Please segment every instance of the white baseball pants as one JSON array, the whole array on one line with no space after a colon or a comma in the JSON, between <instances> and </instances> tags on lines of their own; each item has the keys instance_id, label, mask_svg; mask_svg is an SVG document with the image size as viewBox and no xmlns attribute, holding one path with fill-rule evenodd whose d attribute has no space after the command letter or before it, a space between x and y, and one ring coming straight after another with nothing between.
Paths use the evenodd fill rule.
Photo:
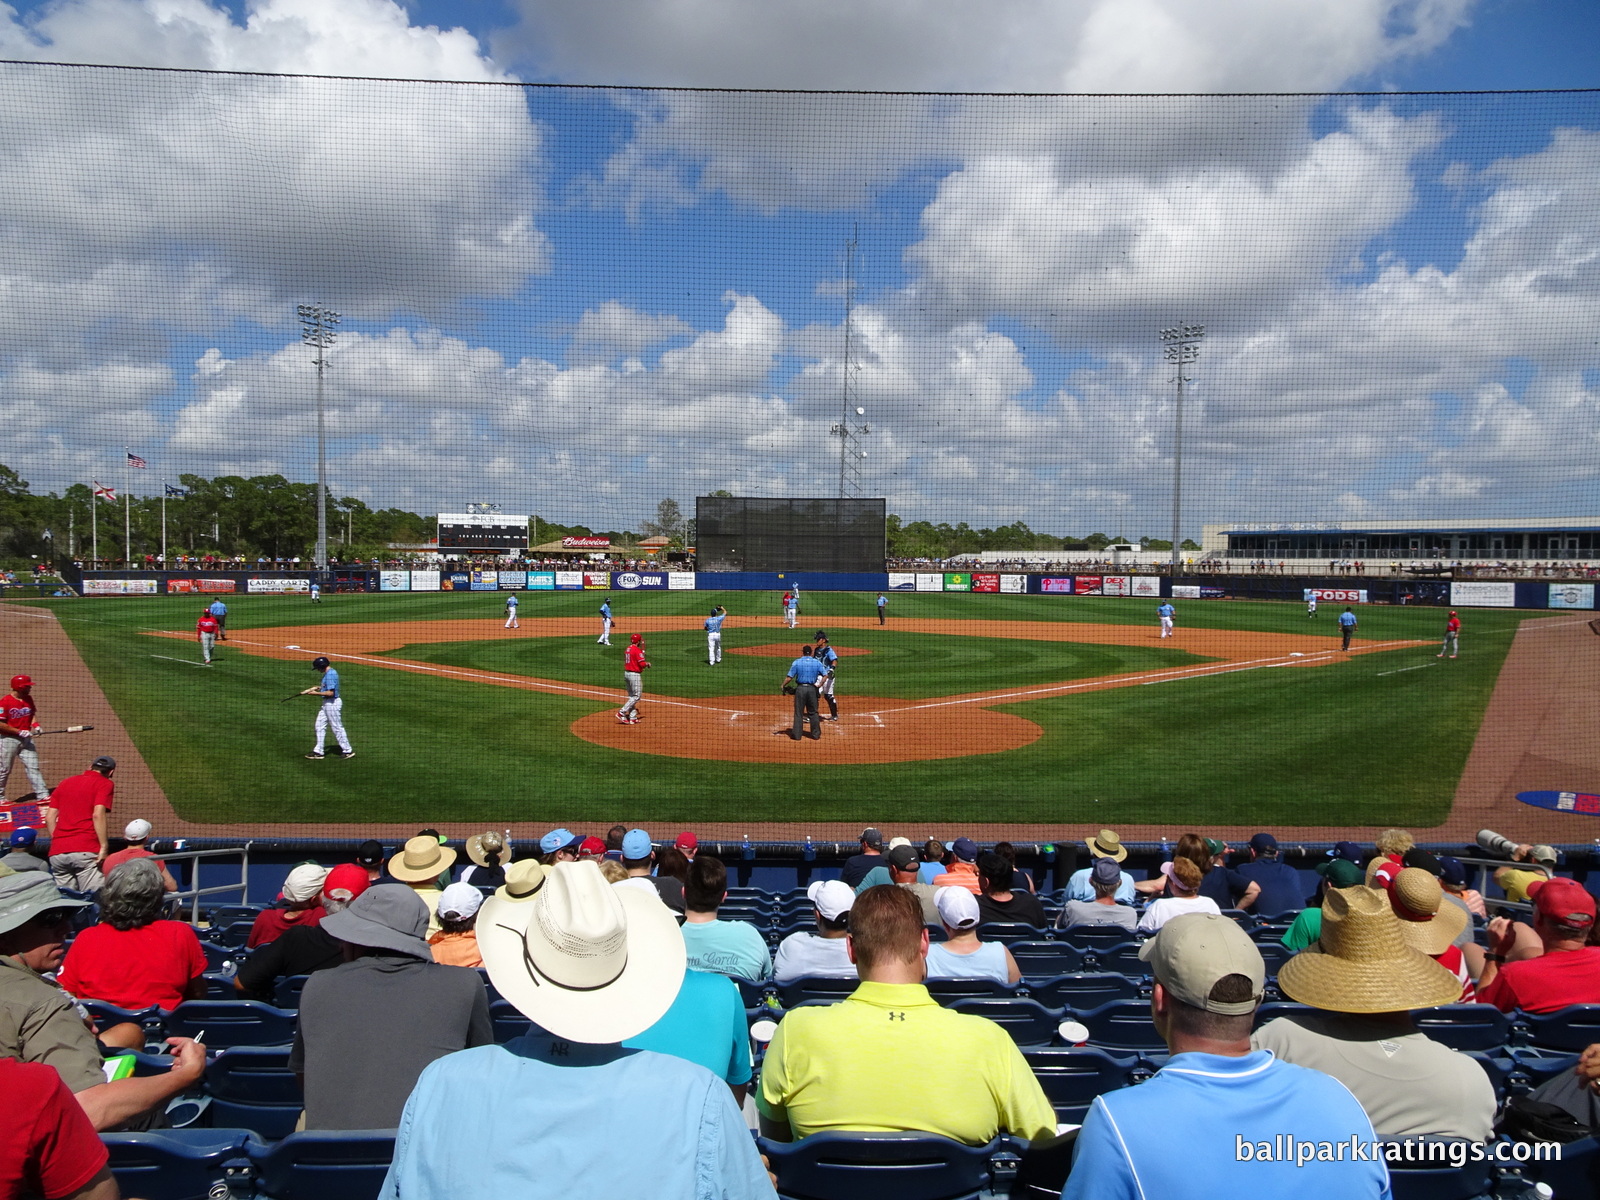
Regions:
<instances>
[{"instance_id":1,"label":"white baseball pants","mask_svg":"<svg viewBox=\"0 0 1600 1200\"><path fill-rule=\"evenodd\" d=\"M4 800L6 783L14 763L20 757L25 771L37 800L46 800L49 796L49 789L42 773L39 755L31 738L19 738L6 737L0 739L0 801Z\"/></svg>"},{"instance_id":2,"label":"white baseball pants","mask_svg":"<svg viewBox=\"0 0 1600 1200\"><path fill-rule=\"evenodd\" d=\"M720 631L707 632L708 654L708 661L713 664L721 663L722 659L722 636Z\"/></svg>"},{"instance_id":3,"label":"white baseball pants","mask_svg":"<svg viewBox=\"0 0 1600 1200\"><path fill-rule=\"evenodd\" d=\"M315 753L323 754L327 735L330 728L340 749L346 753L350 753L352 748L342 722L342 697L323 700L315 722Z\"/></svg>"}]
</instances>

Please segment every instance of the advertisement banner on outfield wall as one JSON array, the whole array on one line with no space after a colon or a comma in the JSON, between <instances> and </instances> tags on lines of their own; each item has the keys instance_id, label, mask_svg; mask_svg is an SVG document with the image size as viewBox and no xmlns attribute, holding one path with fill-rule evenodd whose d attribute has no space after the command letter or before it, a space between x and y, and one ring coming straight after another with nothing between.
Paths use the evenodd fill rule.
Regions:
<instances>
[{"instance_id":1,"label":"advertisement banner on outfield wall","mask_svg":"<svg viewBox=\"0 0 1600 1200\"><path fill-rule=\"evenodd\" d=\"M971 577L971 588L972 592L991 593L998 593L1000 589L1000 578L999 574L975 573Z\"/></svg>"},{"instance_id":2,"label":"advertisement banner on outfield wall","mask_svg":"<svg viewBox=\"0 0 1600 1200\"><path fill-rule=\"evenodd\" d=\"M527 573L523 571L509 571L503 570L498 572L498 586L500 590L522 590L526 588Z\"/></svg>"},{"instance_id":3,"label":"advertisement banner on outfield wall","mask_svg":"<svg viewBox=\"0 0 1600 1200\"><path fill-rule=\"evenodd\" d=\"M1451 605L1461 607L1515 607L1515 584L1510 582L1451 582Z\"/></svg>"},{"instance_id":4,"label":"advertisement banner on outfield wall","mask_svg":"<svg viewBox=\"0 0 1600 1200\"><path fill-rule=\"evenodd\" d=\"M412 570L410 574L410 591L441 591L441 573L436 570Z\"/></svg>"},{"instance_id":5,"label":"advertisement banner on outfield wall","mask_svg":"<svg viewBox=\"0 0 1600 1200\"><path fill-rule=\"evenodd\" d=\"M1074 581L1072 577L1039 577L1039 592L1043 594L1062 594L1069 595L1073 593Z\"/></svg>"},{"instance_id":6,"label":"advertisement banner on outfield wall","mask_svg":"<svg viewBox=\"0 0 1600 1200\"><path fill-rule=\"evenodd\" d=\"M1027 590L1027 575L1006 574L1000 576L1000 584L999 589L1000 593L1017 594L1025 594Z\"/></svg>"},{"instance_id":7,"label":"advertisement banner on outfield wall","mask_svg":"<svg viewBox=\"0 0 1600 1200\"><path fill-rule=\"evenodd\" d=\"M968 573L946 573L943 577L943 590L949 592L966 592L972 590L971 582L972 578Z\"/></svg>"},{"instance_id":8,"label":"advertisement banner on outfield wall","mask_svg":"<svg viewBox=\"0 0 1600 1200\"><path fill-rule=\"evenodd\" d=\"M498 590L498 571L488 570L472 570L470 574L470 591L493 591Z\"/></svg>"},{"instance_id":9,"label":"advertisement banner on outfield wall","mask_svg":"<svg viewBox=\"0 0 1600 1200\"><path fill-rule=\"evenodd\" d=\"M552 571L534 571L526 573L526 589L531 590L554 590L556 586L556 573Z\"/></svg>"},{"instance_id":10,"label":"advertisement banner on outfield wall","mask_svg":"<svg viewBox=\"0 0 1600 1200\"><path fill-rule=\"evenodd\" d=\"M586 590L609 590L611 585L611 572L583 572L582 577L582 587Z\"/></svg>"},{"instance_id":11,"label":"advertisement banner on outfield wall","mask_svg":"<svg viewBox=\"0 0 1600 1200\"><path fill-rule=\"evenodd\" d=\"M1135 576L1130 579L1129 595L1137 597L1159 597L1161 593L1160 588L1160 578L1152 576Z\"/></svg>"},{"instance_id":12,"label":"advertisement banner on outfield wall","mask_svg":"<svg viewBox=\"0 0 1600 1200\"><path fill-rule=\"evenodd\" d=\"M153 579L84 579L82 591L84 595L137 595L157 593L157 581Z\"/></svg>"},{"instance_id":13,"label":"advertisement banner on outfield wall","mask_svg":"<svg viewBox=\"0 0 1600 1200\"><path fill-rule=\"evenodd\" d=\"M248 593L307 594L310 589L310 578L260 577L252 577L247 582Z\"/></svg>"},{"instance_id":14,"label":"advertisement banner on outfield wall","mask_svg":"<svg viewBox=\"0 0 1600 1200\"><path fill-rule=\"evenodd\" d=\"M559 571L555 571L555 589L560 590L581 590L585 585L585 577L582 572L574 571Z\"/></svg>"},{"instance_id":15,"label":"advertisement banner on outfield wall","mask_svg":"<svg viewBox=\"0 0 1600 1200\"><path fill-rule=\"evenodd\" d=\"M1109 596L1126 596L1130 594L1130 577L1124 576L1104 576L1102 580L1101 594Z\"/></svg>"},{"instance_id":16,"label":"advertisement banner on outfield wall","mask_svg":"<svg viewBox=\"0 0 1600 1200\"><path fill-rule=\"evenodd\" d=\"M695 590L696 585L695 572L689 571L678 571L667 573L667 586L669 590Z\"/></svg>"},{"instance_id":17,"label":"advertisement banner on outfield wall","mask_svg":"<svg viewBox=\"0 0 1600 1200\"><path fill-rule=\"evenodd\" d=\"M612 575L612 586L617 589L625 590L658 589L667 589L667 574L663 572L617 572Z\"/></svg>"},{"instance_id":18,"label":"advertisement banner on outfield wall","mask_svg":"<svg viewBox=\"0 0 1600 1200\"><path fill-rule=\"evenodd\" d=\"M192 579L168 579L167 584L168 594L195 593L233 593L237 591L237 583L234 579L202 578Z\"/></svg>"},{"instance_id":19,"label":"advertisement banner on outfield wall","mask_svg":"<svg viewBox=\"0 0 1600 1200\"><path fill-rule=\"evenodd\" d=\"M1324 588L1302 588L1302 600L1309 601L1313 596L1320 602L1349 603L1368 603L1368 591L1364 589Z\"/></svg>"},{"instance_id":20,"label":"advertisement banner on outfield wall","mask_svg":"<svg viewBox=\"0 0 1600 1200\"><path fill-rule=\"evenodd\" d=\"M1171 590L1171 596L1175 599L1199 599L1201 595L1201 588L1193 585L1174 585Z\"/></svg>"},{"instance_id":21,"label":"advertisement banner on outfield wall","mask_svg":"<svg viewBox=\"0 0 1600 1200\"><path fill-rule=\"evenodd\" d=\"M944 575L936 573L917 573L915 577L916 590L920 592L943 592Z\"/></svg>"},{"instance_id":22,"label":"advertisement banner on outfield wall","mask_svg":"<svg viewBox=\"0 0 1600 1200\"><path fill-rule=\"evenodd\" d=\"M407 571L380 571L379 576L379 592L388 592L411 591L411 573Z\"/></svg>"},{"instance_id":23,"label":"advertisement banner on outfield wall","mask_svg":"<svg viewBox=\"0 0 1600 1200\"><path fill-rule=\"evenodd\" d=\"M1549 587L1548 608L1581 609L1591 609L1595 607L1594 600L1595 584L1551 584Z\"/></svg>"},{"instance_id":24,"label":"advertisement banner on outfield wall","mask_svg":"<svg viewBox=\"0 0 1600 1200\"><path fill-rule=\"evenodd\" d=\"M1102 595L1102 576L1097 575L1075 576L1073 590L1075 595Z\"/></svg>"},{"instance_id":25,"label":"advertisement banner on outfield wall","mask_svg":"<svg viewBox=\"0 0 1600 1200\"><path fill-rule=\"evenodd\" d=\"M888 590L916 590L917 582L917 576L912 573L896 573L890 572L888 576Z\"/></svg>"}]
</instances>

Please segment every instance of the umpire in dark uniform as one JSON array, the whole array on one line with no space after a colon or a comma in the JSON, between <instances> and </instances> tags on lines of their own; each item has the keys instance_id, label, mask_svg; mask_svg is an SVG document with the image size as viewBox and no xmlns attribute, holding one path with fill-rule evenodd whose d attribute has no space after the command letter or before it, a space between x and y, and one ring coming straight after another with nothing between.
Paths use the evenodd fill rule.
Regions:
<instances>
[{"instance_id":1,"label":"umpire in dark uniform","mask_svg":"<svg viewBox=\"0 0 1600 1200\"><path fill-rule=\"evenodd\" d=\"M818 682L826 673L827 667L812 655L812 646L803 647L800 657L793 661L784 682L784 691L791 683L795 686L793 721L790 733L791 740L798 740L805 735L805 724L810 721L812 740L821 740L821 721L818 702Z\"/></svg>"}]
</instances>

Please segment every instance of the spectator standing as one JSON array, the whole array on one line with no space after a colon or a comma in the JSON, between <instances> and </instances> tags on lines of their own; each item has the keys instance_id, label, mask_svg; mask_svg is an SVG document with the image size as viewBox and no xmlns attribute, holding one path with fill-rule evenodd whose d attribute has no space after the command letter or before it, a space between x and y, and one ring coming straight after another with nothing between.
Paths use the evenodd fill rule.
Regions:
<instances>
[{"instance_id":1,"label":"spectator standing","mask_svg":"<svg viewBox=\"0 0 1600 1200\"><path fill-rule=\"evenodd\" d=\"M280 894L281 905L262 911L254 920L246 945L249 950L270 943L289 929L299 925L316 925L326 914L320 903L320 895L329 870L314 863L304 863L293 868L287 875Z\"/></svg>"},{"instance_id":2,"label":"spectator standing","mask_svg":"<svg viewBox=\"0 0 1600 1200\"><path fill-rule=\"evenodd\" d=\"M934 887L963 887L975 896L981 892L976 863L979 852L977 844L971 838L959 837L951 843L951 859L945 872L935 877L932 882Z\"/></svg>"},{"instance_id":3,"label":"spectator standing","mask_svg":"<svg viewBox=\"0 0 1600 1200\"><path fill-rule=\"evenodd\" d=\"M760 981L772 975L772 959L765 940L755 927L743 921L721 920L717 915L719 906L727 897L727 874L725 865L718 857L698 855L690 865L688 878L684 885L685 917L682 932L689 970Z\"/></svg>"},{"instance_id":4,"label":"spectator standing","mask_svg":"<svg viewBox=\"0 0 1600 1200\"><path fill-rule=\"evenodd\" d=\"M443 890L438 903L437 914L441 929L428 939L434 961L447 965L471 968L483 966L475 930L476 919L484 895L470 883L455 883Z\"/></svg>"},{"instance_id":5,"label":"spectator standing","mask_svg":"<svg viewBox=\"0 0 1600 1200\"><path fill-rule=\"evenodd\" d=\"M159 866L147 859L137 859L119 867L108 876L100 894L100 921L76 936L57 980L68 993L82 1000L97 1000L134 1012L154 1005L169 1012L185 999L204 998L207 986L203 977L208 963L193 927L183 922L160 919L166 895Z\"/></svg>"},{"instance_id":6,"label":"spectator standing","mask_svg":"<svg viewBox=\"0 0 1600 1200\"><path fill-rule=\"evenodd\" d=\"M1020 969L1008 947L999 942L981 942L977 933L981 901L962 888L940 888L938 892L936 906L947 937L943 942L929 943L924 955L927 979L987 978L1004 985L1014 985L1022 979Z\"/></svg>"},{"instance_id":7,"label":"spectator standing","mask_svg":"<svg viewBox=\"0 0 1600 1200\"><path fill-rule=\"evenodd\" d=\"M337 966L344 961L343 944L316 924L297 922L271 941L254 950L240 966L233 982L240 998L275 1002L274 988L281 979L309 974ZM326 916L339 912L370 886L365 868L358 864L347 863L331 868L323 881L320 904Z\"/></svg>"},{"instance_id":8,"label":"spectator standing","mask_svg":"<svg viewBox=\"0 0 1600 1200\"><path fill-rule=\"evenodd\" d=\"M1081 926L1110 926L1123 928L1131 934L1136 928L1139 916L1131 906L1118 902L1116 897L1121 887L1123 874L1117 862L1110 858L1098 858L1091 869L1090 881L1094 899L1090 901L1070 899L1064 904L1057 921L1058 927L1068 929Z\"/></svg>"},{"instance_id":9,"label":"spectator standing","mask_svg":"<svg viewBox=\"0 0 1600 1200\"><path fill-rule=\"evenodd\" d=\"M161 873L166 891L172 893L178 891L178 884L164 864L148 847L147 843L152 831L151 823L141 818L129 822L125 827L124 836L127 843L126 847L107 856L101 868L107 876L123 863L139 858L148 858L155 862Z\"/></svg>"},{"instance_id":10,"label":"spectator standing","mask_svg":"<svg viewBox=\"0 0 1600 1200\"><path fill-rule=\"evenodd\" d=\"M1552 1012L1570 1005L1600 1003L1600 947L1586 945L1596 919L1596 900L1582 885L1570 879L1558 878L1533 883L1534 928L1545 950L1541 956L1521 961L1505 961L1516 940L1510 921L1499 917L1490 923L1491 949L1485 956L1485 964L1477 985L1477 999L1508 1012L1519 1010L1536 1013Z\"/></svg>"},{"instance_id":11,"label":"spectator standing","mask_svg":"<svg viewBox=\"0 0 1600 1200\"><path fill-rule=\"evenodd\" d=\"M1013 891L1015 870L1010 860L997 853L989 852L980 856L977 863L980 887L977 903L981 922L1019 922L1043 929L1049 922L1042 905L1036 897L1026 892Z\"/></svg>"},{"instance_id":12,"label":"spectator standing","mask_svg":"<svg viewBox=\"0 0 1600 1200\"><path fill-rule=\"evenodd\" d=\"M884 837L877 828L866 828L859 838L860 851L846 860L841 869L840 879L854 891L872 869L885 865L884 852Z\"/></svg>"},{"instance_id":13,"label":"spectator standing","mask_svg":"<svg viewBox=\"0 0 1600 1200\"><path fill-rule=\"evenodd\" d=\"M88 770L60 782L51 795L45 813L47 835L51 840L50 868L57 887L87 895L98 891L104 879L101 865L108 853L107 818L113 806L115 787L112 777L117 765L113 757L102 755L94 759Z\"/></svg>"},{"instance_id":14,"label":"spectator standing","mask_svg":"<svg viewBox=\"0 0 1600 1200\"><path fill-rule=\"evenodd\" d=\"M1116 831L1102 829L1096 836L1085 839L1085 845L1093 859L1109 858L1120 865L1126 860L1128 853ZM1066 898L1070 900L1092 901L1095 897L1090 880L1093 864L1087 868L1083 868L1070 875L1066 889ZM1115 900L1130 905L1135 902L1136 892L1134 881L1123 871Z\"/></svg>"},{"instance_id":15,"label":"spectator standing","mask_svg":"<svg viewBox=\"0 0 1600 1200\"><path fill-rule=\"evenodd\" d=\"M773 978L781 984L800 978L849 978L856 974L846 943L850 911L857 897L841 880L813 881L807 888L807 894L813 905L816 932L800 931L783 938L774 957Z\"/></svg>"},{"instance_id":16,"label":"spectator standing","mask_svg":"<svg viewBox=\"0 0 1600 1200\"><path fill-rule=\"evenodd\" d=\"M1253 911L1269 917L1300 912L1305 906L1305 892L1297 871L1280 860L1278 843L1273 835L1262 831L1249 840L1253 859L1239 868L1239 873L1248 880L1259 885L1260 891L1253 903Z\"/></svg>"}]
</instances>

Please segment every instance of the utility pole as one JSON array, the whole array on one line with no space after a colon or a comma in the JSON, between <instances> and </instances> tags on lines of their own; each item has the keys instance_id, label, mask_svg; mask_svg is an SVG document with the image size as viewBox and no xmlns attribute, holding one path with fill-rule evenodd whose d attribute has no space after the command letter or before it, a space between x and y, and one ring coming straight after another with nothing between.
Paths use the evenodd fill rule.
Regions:
<instances>
[{"instance_id":1,"label":"utility pole","mask_svg":"<svg viewBox=\"0 0 1600 1200\"><path fill-rule=\"evenodd\" d=\"M340 323L340 314L319 305L300 305L296 310L302 326L302 341L315 349L317 438L317 533L314 560L316 571L325 571L327 564L327 513L325 408L324 403L324 372L329 353L338 333L332 328Z\"/></svg>"},{"instance_id":2,"label":"utility pole","mask_svg":"<svg viewBox=\"0 0 1600 1200\"><path fill-rule=\"evenodd\" d=\"M1200 341L1206 336L1206 328L1202 325L1184 324L1161 330L1159 335L1163 345L1165 361L1176 366L1176 392L1172 515L1171 573L1175 579L1178 573L1181 559L1182 448L1183 428L1182 411L1185 383L1193 381L1184 374L1184 367L1198 359Z\"/></svg>"}]
</instances>

